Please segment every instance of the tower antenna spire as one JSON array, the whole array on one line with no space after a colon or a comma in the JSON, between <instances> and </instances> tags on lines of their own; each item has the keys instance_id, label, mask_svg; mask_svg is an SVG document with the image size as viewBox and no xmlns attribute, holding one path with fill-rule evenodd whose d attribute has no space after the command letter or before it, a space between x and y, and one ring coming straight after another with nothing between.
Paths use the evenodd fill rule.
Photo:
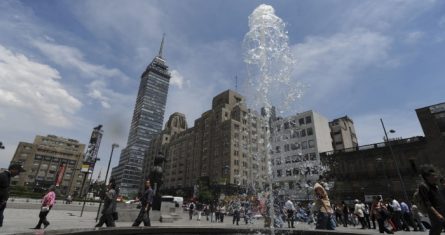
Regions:
<instances>
[{"instance_id":1,"label":"tower antenna spire","mask_svg":"<svg viewBox=\"0 0 445 235\"><path fill-rule=\"evenodd\" d=\"M235 77L235 91L238 91L238 78L236 74Z\"/></svg>"},{"instance_id":2,"label":"tower antenna spire","mask_svg":"<svg viewBox=\"0 0 445 235\"><path fill-rule=\"evenodd\" d=\"M164 41L165 37L165 33L163 33L163 35L159 51L158 57L163 58L162 56Z\"/></svg>"}]
</instances>

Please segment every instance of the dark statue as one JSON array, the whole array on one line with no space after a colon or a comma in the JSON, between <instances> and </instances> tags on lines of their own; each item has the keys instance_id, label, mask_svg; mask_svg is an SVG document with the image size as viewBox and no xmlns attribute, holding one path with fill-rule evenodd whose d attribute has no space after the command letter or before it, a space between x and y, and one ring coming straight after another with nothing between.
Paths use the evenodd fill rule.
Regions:
<instances>
[{"instance_id":1,"label":"dark statue","mask_svg":"<svg viewBox=\"0 0 445 235\"><path fill-rule=\"evenodd\" d=\"M162 152L159 152L157 156L156 156L154 160L154 164L150 172L149 177L152 186L155 191L155 194L153 204L153 209L156 210L160 210L161 200L160 189L163 183L163 165L166 160L166 159Z\"/></svg>"}]
</instances>

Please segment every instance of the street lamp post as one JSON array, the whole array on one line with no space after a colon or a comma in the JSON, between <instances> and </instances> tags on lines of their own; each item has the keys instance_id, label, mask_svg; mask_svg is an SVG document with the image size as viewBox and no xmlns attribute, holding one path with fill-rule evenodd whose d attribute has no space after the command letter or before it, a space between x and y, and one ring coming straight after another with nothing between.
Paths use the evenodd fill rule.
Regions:
<instances>
[{"instance_id":1,"label":"street lamp post","mask_svg":"<svg viewBox=\"0 0 445 235\"><path fill-rule=\"evenodd\" d=\"M109 160L107 169L105 177L105 185L107 182L108 175L109 171L111 162L113 154L114 148L118 148L119 146L119 145L114 143L113 142L112 147ZM95 219L97 223L97 220L98 220L101 207L102 203L102 199L101 198L99 205L96 218L96 219Z\"/></svg>"},{"instance_id":2,"label":"street lamp post","mask_svg":"<svg viewBox=\"0 0 445 235\"><path fill-rule=\"evenodd\" d=\"M376 162L381 164L381 166L380 166L383 172L385 180L386 180L386 190L389 197L390 194L390 185L389 180L387 175L385 166L383 162L383 159L380 157L379 157L374 160L378 161Z\"/></svg>"},{"instance_id":3,"label":"street lamp post","mask_svg":"<svg viewBox=\"0 0 445 235\"><path fill-rule=\"evenodd\" d=\"M400 172L399 166L394 154L391 144L391 142L389 141L385 126L384 125L382 118L380 118L381 123L385 134L386 139L386 143L388 143L388 144L392 158L396 167L396 169L401 185L402 189L405 199L406 202L409 202L409 198L408 198L404 182ZM395 131L391 130L389 131L392 133Z\"/></svg>"}]
</instances>

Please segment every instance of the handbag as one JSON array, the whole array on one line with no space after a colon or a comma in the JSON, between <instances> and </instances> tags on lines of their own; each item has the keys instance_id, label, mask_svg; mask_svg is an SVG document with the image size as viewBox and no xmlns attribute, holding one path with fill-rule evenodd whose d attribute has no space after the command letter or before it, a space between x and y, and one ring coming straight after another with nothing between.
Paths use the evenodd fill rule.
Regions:
<instances>
[{"instance_id":1,"label":"handbag","mask_svg":"<svg viewBox=\"0 0 445 235\"><path fill-rule=\"evenodd\" d=\"M112 215L114 221L117 221L118 219L118 212L113 212Z\"/></svg>"},{"instance_id":2,"label":"handbag","mask_svg":"<svg viewBox=\"0 0 445 235\"><path fill-rule=\"evenodd\" d=\"M49 210L49 206L42 206L41 208L41 212L48 212Z\"/></svg>"}]
</instances>

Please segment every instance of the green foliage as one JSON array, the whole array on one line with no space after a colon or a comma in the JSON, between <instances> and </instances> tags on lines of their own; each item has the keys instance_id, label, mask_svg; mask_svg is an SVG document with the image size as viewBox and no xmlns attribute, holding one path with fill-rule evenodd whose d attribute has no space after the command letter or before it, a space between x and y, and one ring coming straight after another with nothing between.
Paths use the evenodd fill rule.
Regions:
<instances>
[{"instance_id":1,"label":"green foliage","mask_svg":"<svg viewBox=\"0 0 445 235\"><path fill-rule=\"evenodd\" d=\"M38 192L34 192L27 189L26 187L22 186L13 186L11 187L10 196L13 197L18 197L29 198L38 199L42 197L42 193Z\"/></svg>"},{"instance_id":2,"label":"green foliage","mask_svg":"<svg viewBox=\"0 0 445 235\"><path fill-rule=\"evenodd\" d=\"M205 203L209 203L215 200L213 192L207 188L203 189L200 189L198 196L198 200L201 202Z\"/></svg>"}]
</instances>

